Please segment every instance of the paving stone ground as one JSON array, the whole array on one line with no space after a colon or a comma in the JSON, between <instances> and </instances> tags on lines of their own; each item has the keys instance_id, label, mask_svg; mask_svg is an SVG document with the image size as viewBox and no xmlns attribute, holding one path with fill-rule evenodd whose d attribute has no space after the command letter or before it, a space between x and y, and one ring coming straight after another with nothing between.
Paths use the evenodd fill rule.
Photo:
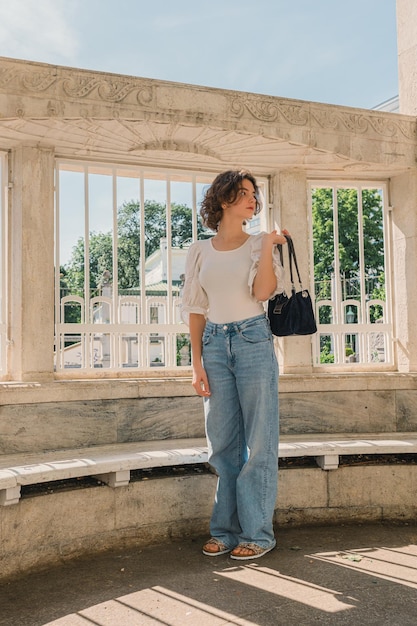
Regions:
<instances>
[{"instance_id":1,"label":"paving stone ground","mask_svg":"<svg viewBox=\"0 0 417 626\"><path fill-rule=\"evenodd\" d=\"M400 523L277 529L278 548L261 559L237 563L226 555L214 558L201 555L202 538L185 540L143 549L114 551L75 561L68 561L46 571L38 572L0 583L0 626L254 626L322 625L413 626L417 623L417 525Z\"/></svg>"}]
</instances>

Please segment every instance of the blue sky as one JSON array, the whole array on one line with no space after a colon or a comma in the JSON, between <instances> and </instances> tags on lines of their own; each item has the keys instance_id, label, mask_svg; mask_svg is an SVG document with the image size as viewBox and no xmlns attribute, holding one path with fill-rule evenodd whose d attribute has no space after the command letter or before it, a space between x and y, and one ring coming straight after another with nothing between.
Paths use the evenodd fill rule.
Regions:
<instances>
[{"instance_id":1,"label":"blue sky","mask_svg":"<svg viewBox=\"0 0 417 626\"><path fill-rule=\"evenodd\" d=\"M212 0L205 2L190 0L4 0L0 4L0 56L9 57L109 72L306 100L366 108L370 108L398 94L398 86L395 0L260 0Z\"/></svg>"}]
</instances>

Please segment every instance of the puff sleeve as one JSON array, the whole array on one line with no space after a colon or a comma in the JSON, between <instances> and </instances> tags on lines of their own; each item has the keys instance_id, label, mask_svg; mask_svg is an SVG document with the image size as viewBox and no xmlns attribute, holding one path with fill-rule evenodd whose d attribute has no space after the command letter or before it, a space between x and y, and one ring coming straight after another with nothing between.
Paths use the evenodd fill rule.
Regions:
<instances>
[{"instance_id":1,"label":"puff sleeve","mask_svg":"<svg viewBox=\"0 0 417 626\"><path fill-rule=\"evenodd\" d=\"M201 286L199 280L199 275L201 264L201 249L198 241L190 246L186 258L184 286L182 291L181 312L181 317L185 324L189 325L189 313L196 313L201 314L207 317L208 301L207 294Z\"/></svg>"},{"instance_id":2,"label":"puff sleeve","mask_svg":"<svg viewBox=\"0 0 417 626\"><path fill-rule=\"evenodd\" d=\"M263 232L258 235L253 236L251 247L251 264L248 281L248 284L251 294L253 294L253 283L257 273L261 252ZM273 268L277 282L276 288L270 297L276 296L275 295L284 291L284 270L281 264L279 251L277 246L273 246L272 256Z\"/></svg>"}]
</instances>

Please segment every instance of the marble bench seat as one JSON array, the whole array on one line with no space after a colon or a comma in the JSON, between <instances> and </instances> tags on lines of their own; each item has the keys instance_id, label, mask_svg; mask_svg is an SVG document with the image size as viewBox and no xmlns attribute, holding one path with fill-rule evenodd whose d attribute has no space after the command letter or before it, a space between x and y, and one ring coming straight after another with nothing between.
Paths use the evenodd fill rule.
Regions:
<instances>
[{"instance_id":1,"label":"marble bench seat","mask_svg":"<svg viewBox=\"0 0 417 626\"><path fill-rule=\"evenodd\" d=\"M206 439L179 439L173 440L151 441L109 445L71 450L52 451L41 453L0 456L0 505L16 504L19 500L22 486L67 479L92 476L114 488L127 485L130 480L131 470L203 463L207 461Z\"/></svg>"},{"instance_id":2,"label":"marble bench seat","mask_svg":"<svg viewBox=\"0 0 417 626\"><path fill-rule=\"evenodd\" d=\"M94 477L114 488L128 485L131 471L142 469L206 463L207 459L206 439L178 439L115 444L86 448L0 456L0 505L6 506L18 503L22 486L89 476ZM319 467L324 470L338 469L340 455L368 455L417 453L417 435L413 437L403 438L330 439L318 436L311 438L296 436L282 437L279 447L279 458L306 457L314 457Z\"/></svg>"},{"instance_id":3,"label":"marble bench seat","mask_svg":"<svg viewBox=\"0 0 417 626\"><path fill-rule=\"evenodd\" d=\"M417 453L417 437L410 439L349 439L351 438L336 440L308 440L293 442L286 442L284 441L279 444L279 458L314 456L318 466L325 470L337 469L339 465L339 457L345 455L365 455L400 454L412 454Z\"/></svg>"}]
</instances>

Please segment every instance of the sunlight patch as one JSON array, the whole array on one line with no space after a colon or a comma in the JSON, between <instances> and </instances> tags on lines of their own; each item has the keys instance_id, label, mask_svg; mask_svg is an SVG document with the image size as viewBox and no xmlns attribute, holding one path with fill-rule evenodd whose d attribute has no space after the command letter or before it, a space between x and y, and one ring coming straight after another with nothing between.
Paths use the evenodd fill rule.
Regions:
<instances>
[{"instance_id":1,"label":"sunlight patch","mask_svg":"<svg viewBox=\"0 0 417 626\"><path fill-rule=\"evenodd\" d=\"M319 553L309 556L312 558L349 568L354 569L362 574L366 574L403 585L408 587L417 588L417 545L409 545L392 548L366 548L343 551L323 553Z\"/></svg>"},{"instance_id":2,"label":"sunlight patch","mask_svg":"<svg viewBox=\"0 0 417 626\"><path fill-rule=\"evenodd\" d=\"M87 626L93 623L102 626L109 626L129 624L140 624L140 626L154 626L158 624L173 626L223 626L226 622L237 623L241 626L255 626L255 623L228 613L184 595L172 591L162 587L157 586L152 588L146 589L99 604L80 611L76 614L68 615L48 623L43 626Z\"/></svg>"},{"instance_id":3,"label":"sunlight patch","mask_svg":"<svg viewBox=\"0 0 417 626\"><path fill-rule=\"evenodd\" d=\"M301 603L327 613L334 613L351 609L356 607L355 598L347 598L343 593L316 585L301 579L282 575L277 571L273 569L252 565L247 567L236 568L216 573L219 575L233 580L251 587L255 587L264 592L271 593L286 599ZM346 602L347 599L351 604Z\"/></svg>"}]
</instances>

